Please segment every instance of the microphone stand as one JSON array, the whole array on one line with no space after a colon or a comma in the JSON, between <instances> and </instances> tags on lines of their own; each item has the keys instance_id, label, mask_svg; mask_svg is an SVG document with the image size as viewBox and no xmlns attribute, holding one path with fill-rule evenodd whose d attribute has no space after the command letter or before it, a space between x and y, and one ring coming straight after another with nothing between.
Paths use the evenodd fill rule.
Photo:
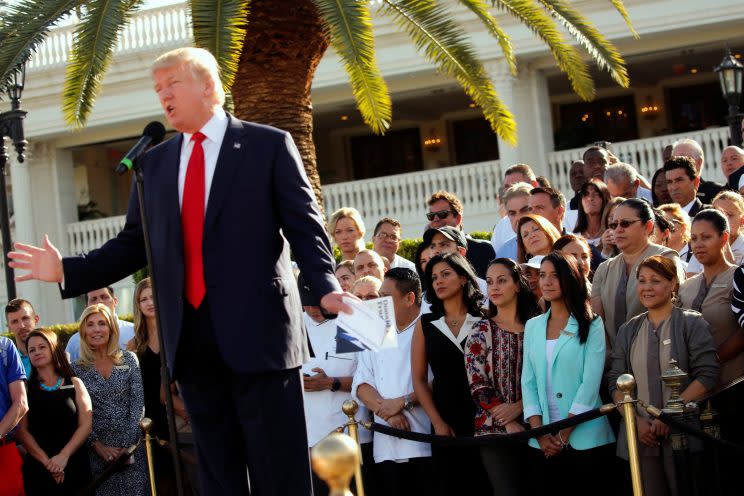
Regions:
<instances>
[{"instance_id":1,"label":"microphone stand","mask_svg":"<svg viewBox=\"0 0 744 496\"><path fill-rule=\"evenodd\" d=\"M185 496L182 482L182 471L181 462L178 450L178 442L176 429L172 395L170 387L171 382L167 366L166 353L163 338L163 329L160 316L160 306L157 289L155 272L153 268L153 262L146 209L144 199L144 181L143 172L137 159L133 164L141 221L147 261L149 268L153 299L155 307L155 313L158 330L158 339L161 365L160 369L161 381L165 394L165 401L168 429L170 439L169 446L174 466L177 494L179 496Z\"/></svg>"}]
</instances>

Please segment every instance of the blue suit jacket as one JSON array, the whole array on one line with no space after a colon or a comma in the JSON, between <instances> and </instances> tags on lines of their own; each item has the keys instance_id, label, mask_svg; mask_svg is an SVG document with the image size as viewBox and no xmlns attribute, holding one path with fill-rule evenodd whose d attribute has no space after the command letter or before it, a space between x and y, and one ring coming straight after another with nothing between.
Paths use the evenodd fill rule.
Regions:
<instances>
[{"instance_id":1,"label":"blue suit jacket","mask_svg":"<svg viewBox=\"0 0 744 496\"><path fill-rule=\"evenodd\" d=\"M298 152L289 133L271 127L240 121L229 115L229 122L219 155L207 203L202 244L206 293L218 347L227 365L236 372L253 373L299 367L308 356L307 341L302 320L302 309L296 283L291 270L289 244L311 290L319 298L331 291L340 289L333 272L334 260L318 207ZM144 174L145 202L148 218L165 348L169 368L172 372L183 323L184 261L178 186L179 158L183 136L179 135L153 148L140 159ZM72 297L122 279L147 264L137 194L133 187L124 228L115 238L87 254L63 259L65 283L62 297Z\"/></svg>"},{"instance_id":2,"label":"blue suit jacket","mask_svg":"<svg viewBox=\"0 0 744 496\"><path fill-rule=\"evenodd\" d=\"M572 314L565 328L561 333L555 347L552 371L552 385L561 418L565 418L570 414L579 414L601 406L599 394L605 361L605 334L602 320L598 317L591 323L587 341L581 345L579 341L577 321ZM525 324L523 369L521 379L525 420L534 415L541 415L543 425L550 423L548 407L547 384L546 333L550 310L544 314L531 319ZM579 424L570 435L569 444L576 449L588 449L613 442L614 437L606 417L601 417L590 421ZM529 441L531 446L538 448L538 442L534 438Z\"/></svg>"}]
</instances>

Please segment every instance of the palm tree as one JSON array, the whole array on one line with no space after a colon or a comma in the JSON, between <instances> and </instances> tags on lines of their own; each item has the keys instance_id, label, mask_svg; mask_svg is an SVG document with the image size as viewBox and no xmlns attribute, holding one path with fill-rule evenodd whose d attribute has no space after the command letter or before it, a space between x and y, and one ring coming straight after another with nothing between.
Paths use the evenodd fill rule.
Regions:
<instances>
[{"instance_id":1,"label":"palm tree","mask_svg":"<svg viewBox=\"0 0 744 496\"><path fill-rule=\"evenodd\" d=\"M516 144L517 132L513 116L500 99L465 32L450 15L453 6L459 3L479 19L498 44L512 73L516 75L516 62L509 35L500 27L493 9L517 18L548 46L559 68L566 73L575 92L584 100L594 98L594 86L586 62L570 38L623 88L630 84L620 52L567 0L188 0L196 45L209 49L219 61L226 89L231 90L233 111L238 118L274 125L292 133L316 193L321 198L312 133L312 106L310 92L315 70L330 44L346 68L357 106L365 123L376 133L384 133L392 119L390 95L377 64L372 23L372 15L390 16L401 30L406 32L418 50L443 73L457 81L473 102L479 106L495 133L507 142ZM84 127L101 87L101 82L111 62L119 32L142 5L144 0L20 0L4 7L0 23L0 87L6 85L16 68L25 62L46 37L49 29L76 10L79 19L68 64L62 99L65 120L73 127ZM609 0L636 36L622 0Z\"/></svg>"}]
</instances>

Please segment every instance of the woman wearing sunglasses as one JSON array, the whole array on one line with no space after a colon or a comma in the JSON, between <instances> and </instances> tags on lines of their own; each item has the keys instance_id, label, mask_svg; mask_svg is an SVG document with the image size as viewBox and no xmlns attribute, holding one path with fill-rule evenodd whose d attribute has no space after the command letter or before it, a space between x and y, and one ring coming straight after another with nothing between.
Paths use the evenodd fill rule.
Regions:
<instances>
[{"instance_id":1,"label":"woman wearing sunglasses","mask_svg":"<svg viewBox=\"0 0 744 496\"><path fill-rule=\"evenodd\" d=\"M612 346L619 327L630 319L645 311L636 292L637 281L634 275L641 261L650 256L661 255L674 260L679 275L678 280L684 282L684 273L679 262L679 256L675 250L652 243L649 238L654 233L655 217L651 205L642 199L633 198L623 201L614 211L608 226L614 233L614 242L620 253L616 256L602 263L594 275L591 300L594 311L603 317L607 334Z\"/></svg>"}]
</instances>

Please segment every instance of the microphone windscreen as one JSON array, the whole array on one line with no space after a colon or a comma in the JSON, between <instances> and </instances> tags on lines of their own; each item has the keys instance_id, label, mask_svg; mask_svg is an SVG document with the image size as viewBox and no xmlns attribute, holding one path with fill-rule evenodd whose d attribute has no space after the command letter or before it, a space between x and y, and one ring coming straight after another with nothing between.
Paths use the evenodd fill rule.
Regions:
<instances>
[{"instance_id":1,"label":"microphone windscreen","mask_svg":"<svg viewBox=\"0 0 744 496\"><path fill-rule=\"evenodd\" d=\"M151 144L153 146L159 144L163 139L165 135L166 131L164 126L161 122L157 121L151 121L144 129L142 135L144 136L148 136L152 139Z\"/></svg>"}]
</instances>

